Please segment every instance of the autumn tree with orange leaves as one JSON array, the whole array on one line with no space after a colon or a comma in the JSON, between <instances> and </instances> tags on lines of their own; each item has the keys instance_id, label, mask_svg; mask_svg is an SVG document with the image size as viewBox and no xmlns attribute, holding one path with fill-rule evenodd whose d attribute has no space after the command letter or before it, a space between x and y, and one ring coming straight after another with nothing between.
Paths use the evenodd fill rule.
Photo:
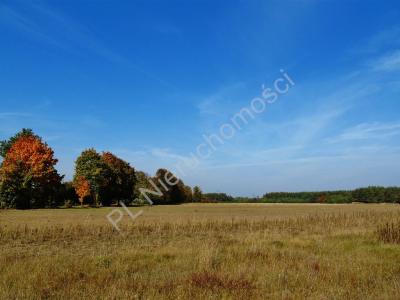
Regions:
<instances>
[{"instance_id":1,"label":"autumn tree with orange leaves","mask_svg":"<svg viewBox=\"0 0 400 300\"><path fill-rule=\"evenodd\" d=\"M0 197L4 206L8 207L25 209L30 208L50 207L57 205L57 193L60 187L62 178L55 168L57 161L54 157L54 151L36 135L30 130L25 132L19 133L7 142L2 143L7 145L3 154L4 158L0 168Z\"/></svg>"},{"instance_id":2,"label":"autumn tree with orange leaves","mask_svg":"<svg viewBox=\"0 0 400 300\"><path fill-rule=\"evenodd\" d=\"M98 153L95 149L88 149L83 151L76 161L75 166L74 187L76 192L82 201L86 197L88 204L108 206L114 202L118 202L122 200L129 204L132 201L136 182L135 171L128 163L109 152Z\"/></svg>"},{"instance_id":3,"label":"autumn tree with orange leaves","mask_svg":"<svg viewBox=\"0 0 400 300\"><path fill-rule=\"evenodd\" d=\"M98 206L102 204L103 200L102 196L105 192L110 186L111 181L112 173L107 164L103 160L100 154L94 149L88 149L83 151L77 159L75 163L75 173L73 181L75 189L77 193L80 185L79 183L84 179L89 183L90 195L87 200L91 204Z\"/></svg>"},{"instance_id":4,"label":"autumn tree with orange leaves","mask_svg":"<svg viewBox=\"0 0 400 300\"><path fill-rule=\"evenodd\" d=\"M82 176L80 176L76 178L73 184L74 187L77 195L78 195L81 206L83 206L83 203L85 198L90 196L91 194L91 189L89 181L84 177Z\"/></svg>"}]
</instances>

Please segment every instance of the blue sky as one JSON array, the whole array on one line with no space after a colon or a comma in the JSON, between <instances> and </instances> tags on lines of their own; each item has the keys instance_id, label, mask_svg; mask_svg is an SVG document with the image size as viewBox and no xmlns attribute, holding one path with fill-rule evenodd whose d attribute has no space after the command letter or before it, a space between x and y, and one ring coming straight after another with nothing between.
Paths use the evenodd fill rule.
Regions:
<instances>
[{"instance_id":1,"label":"blue sky","mask_svg":"<svg viewBox=\"0 0 400 300\"><path fill-rule=\"evenodd\" d=\"M260 94L262 85L271 86L283 68L293 79L296 85L230 139L216 149L208 159L201 160L198 166L185 172L184 181L192 185L198 184L207 192L225 192L235 195L260 195L268 191L286 191L344 189L370 185L400 185L400 3L396 1L121 1L6 1L0 2L0 125L0 138L5 139L24 127L31 128L45 139L54 150L59 161L57 168L68 179L72 177L75 159L83 149L90 147L112 151L128 161L136 168L153 174L158 167L173 168L180 161L185 161L203 140L203 135L213 134L237 112Z\"/></svg>"}]
</instances>

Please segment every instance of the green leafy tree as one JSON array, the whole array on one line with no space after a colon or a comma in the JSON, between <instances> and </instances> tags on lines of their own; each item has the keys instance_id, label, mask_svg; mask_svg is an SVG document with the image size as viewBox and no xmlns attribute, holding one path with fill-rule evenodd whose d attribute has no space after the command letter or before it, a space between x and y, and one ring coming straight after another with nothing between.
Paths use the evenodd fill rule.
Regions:
<instances>
[{"instance_id":1,"label":"green leafy tree","mask_svg":"<svg viewBox=\"0 0 400 300\"><path fill-rule=\"evenodd\" d=\"M95 149L91 148L83 151L77 159L75 163L75 168L74 183L78 183L79 180L83 178L87 180L90 184L90 192L92 201L97 207L104 200L105 204L107 204L107 200L102 199L101 196L107 193L106 190L109 186L112 181L112 172L109 167L104 161L99 153L97 153Z\"/></svg>"},{"instance_id":2,"label":"green leafy tree","mask_svg":"<svg viewBox=\"0 0 400 300\"><path fill-rule=\"evenodd\" d=\"M353 191L353 197L354 201L370 203L378 203L385 202L385 192L385 188L383 187L374 186L370 186L366 188L360 188Z\"/></svg>"},{"instance_id":3,"label":"green leafy tree","mask_svg":"<svg viewBox=\"0 0 400 300\"><path fill-rule=\"evenodd\" d=\"M150 182L151 177L147 174L146 173L141 171L138 171L135 173L136 181L134 188L134 201L138 204L143 204L147 203L147 201L144 196L142 192L141 194L141 189L154 190L154 189Z\"/></svg>"},{"instance_id":4,"label":"green leafy tree","mask_svg":"<svg viewBox=\"0 0 400 300\"><path fill-rule=\"evenodd\" d=\"M71 204L71 205L75 205L79 204L79 198L77 194L73 185L73 182L69 181L67 181L62 183L62 186L60 190L60 197L63 201L65 203L67 202Z\"/></svg>"},{"instance_id":5,"label":"green leafy tree","mask_svg":"<svg viewBox=\"0 0 400 300\"><path fill-rule=\"evenodd\" d=\"M202 196L205 201L208 202L233 202L234 200L234 198L232 196L228 195L225 193L207 193Z\"/></svg>"},{"instance_id":6,"label":"green leafy tree","mask_svg":"<svg viewBox=\"0 0 400 300\"><path fill-rule=\"evenodd\" d=\"M385 191L385 202L394 203L400 203L400 188L396 187L387 187Z\"/></svg>"},{"instance_id":7,"label":"green leafy tree","mask_svg":"<svg viewBox=\"0 0 400 300\"><path fill-rule=\"evenodd\" d=\"M193 192L191 187L185 185L184 188L185 198L184 202L193 202Z\"/></svg>"},{"instance_id":8,"label":"green leafy tree","mask_svg":"<svg viewBox=\"0 0 400 300\"><path fill-rule=\"evenodd\" d=\"M153 183L157 186L159 192L161 192L161 195L156 195L152 196L152 200L153 200L155 204L167 204L171 203L170 195L170 191L171 185L167 182L166 177L169 173L169 171L165 169L161 168L162 169L158 169L155 175L152 179Z\"/></svg>"},{"instance_id":9,"label":"green leafy tree","mask_svg":"<svg viewBox=\"0 0 400 300\"><path fill-rule=\"evenodd\" d=\"M166 169L161 169L157 170L155 177L152 178L153 183L158 187L158 191L163 194L159 196L152 196L152 201L153 199L155 204L174 204L181 203L185 202L186 196L187 196L185 186L182 180L178 178L171 172Z\"/></svg>"},{"instance_id":10,"label":"green leafy tree","mask_svg":"<svg viewBox=\"0 0 400 300\"><path fill-rule=\"evenodd\" d=\"M103 201L103 205L107 205L111 204L111 200L115 200L118 204L120 200L130 203L133 199L135 188L136 181L135 170L125 161L119 158L113 154L109 152L102 152L102 159L107 165L110 171L111 171L109 180L108 181L108 186L105 190L104 188L102 197Z\"/></svg>"},{"instance_id":11,"label":"green leafy tree","mask_svg":"<svg viewBox=\"0 0 400 300\"><path fill-rule=\"evenodd\" d=\"M199 186L195 186L193 189L193 202L201 202L203 198L203 194Z\"/></svg>"},{"instance_id":12,"label":"green leafy tree","mask_svg":"<svg viewBox=\"0 0 400 300\"><path fill-rule=\"evenodd\" d=\"M169 203L174 204L186 202L187 196L186 190L183 181L179 179L174 176L174 180L178 180L177 184L171 186L169 193Z\"/></svg>"}]
</instances>

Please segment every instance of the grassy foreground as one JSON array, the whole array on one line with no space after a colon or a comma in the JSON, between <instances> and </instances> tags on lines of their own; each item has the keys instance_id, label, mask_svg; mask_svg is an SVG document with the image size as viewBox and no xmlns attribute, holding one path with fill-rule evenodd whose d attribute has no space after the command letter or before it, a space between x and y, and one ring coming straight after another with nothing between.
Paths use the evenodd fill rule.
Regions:
<instances>
[{"instance_id":1,"label":"grassy foreground","mask_svg":"<svg viewBox=\"0 0 400 300\"><path fill-rule=\"evenodd\" d=\"M113 209L71 209L22 211L8 210L0 211L0 299L137 299L189 299L220 298L253 299L400 299L400 244L383 242L377 231L379 226L387 223L400 224L400 205L379 204L375 205L351 204L343 205L293 204L189 204L176 206L143 207L145 213L133 222L126 213L120 224L123 233L118 232L107 222L106 215Z\"/></svg>"}]
</instances>

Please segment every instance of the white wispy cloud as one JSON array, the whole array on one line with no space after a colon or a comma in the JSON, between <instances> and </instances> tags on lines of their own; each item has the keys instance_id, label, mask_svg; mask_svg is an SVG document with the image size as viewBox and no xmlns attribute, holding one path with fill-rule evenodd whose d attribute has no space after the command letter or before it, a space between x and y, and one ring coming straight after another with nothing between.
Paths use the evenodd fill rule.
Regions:
<instances>
[{"instance_id":1,"label":"white wispy cloud","mask_svg":"<svg viewBox=\"0 0 400 300\"><path fill-rule=\"evenodd\" d=\"M321 110L315 113L287 122L284 126L286 126L286 130L288 138L288 142L295 145L300 146L305 146L314 139L318 137L323 134L326 129L333 124L335 120L343 115L350 108L346 107L338 107L332 108L322 111Z\"/></svg>"},{"instance_id":2,"label":"white wispy cloud","mask_svg":"<svg viewBox=\"0 0 400 300\"><path fill-rule=\"evenodd\" d=\"M218 90L212 94L205 97L199 102L197 106L198 110L201 115L224 116L232 112L229 109L235 101L234 101L238 96L239 92L240 92L244 89L245 85L243 82L239 82L222 87ZM248 99L240 99L243 101Z\"/></svg>"},{"instance_id":3,"label":"white wispy cloud","mask_svg":"<svg viewBox=\"0 0 400 300\"><path fill-rule=\"evenodd\" d=\"M153 159L155 158L160 160L164 165L170 168L173 172L177 172L178 167L179 165L179 169L184 169L184 173L188 172L192 172L200 166L207 163L207 161L192 155L191 152L186 155L179 154L170 150L170 149L153 148L149 152Z\"/></svg>"},{"instance_id":4,"label":"white wispy cloud","mask_svg":"<svg viewBox=\"0 0 400 300\"><path fill-rule=\"evenodd\" d=\"M341 189L351 189L362 186L373 185L395 185L400 172L399 157L399 152L386 154L380 159L375 159L382 151L373 154L356 152L351 155L323 156L318 157L278 160L272 163L244 164L227 164L204 169L199 169L196 174L189 177L187 182L195 182L206 188L205 192L229 190L234 195L261 195L268 191L295 191Z\"/></svg>"},{"instance_id":5,"label":"white wispy cloud","mask_svg":"<svg viewBox=\"0 0 400 300\"><path fill-rule=\"evenodd\" d=\"M111 50L98 39L94 35L87 27L60 13L53 9L51 9L43 4L31 3L23 7L24 9L7 6L3 4L0 7L0 21L14 27L40 41L73 53L78 54L82 49L86 49L112 62L121 63L126 61L123 57ZM58 29L55 35L54 29ZM58 34L62 31L62 35Z\"/></svg>"},{"instance_id":6,"label":"white wispy cloud","mask_svg":"<svg viewBox=\"0 0 400 300\"><path fill-rule=\"evenodd\" d=\"M67 50L66 46L55 39L46 33L36 21L29 17L25 14L11 7L4 4L0 4L0 22L10 27L15 28L20 31L23 32L39 41Z\"/></svg>"},{"instance_id":7,"label":"white wispy cloud","mask_svg":"<svg viewBox=\"0 0 400 300\"><path fill-rule=\"evenodd\" d=\"M391 52L380 57L372 61L370 64L373 70L378 71L391 71L400 70L400 50L396 50L396 51Z\"/></svg>"},{"instance_id":8,"label":"white wispy cloud","mask_svg":"<svg viewBox=\"0 0 400 300\"><path fill-rule=\"evenodd\" d=\"M87 26L54 9L49 7L42 3L27 3L22 7L12 7L4 4L0 4L0 22L16 29L38 41L61 49L75 55L81 55L86 51L108 61L136 71L172 90L178 90L171 83L163 79L122 55L103 42L99 33L95 33Z\"/></svg>"},{"instance_id":9,"label":"white wispy cloud","mask_svg":"<svg viewBox=\"0 0 400 300\"><path fill-rule=\"evenodd\" d=\"M376 122L371 123L362 123L355 126L347 129L342 133L338 136L333 138L328 139L328 141L333 142L337 142L353 140L359 140L380 139L400 134L400 122L388 123Z\"/></svg>"},{"instance_id":10,"label":"white wispy cloud","mask_svg":"<svg viewBox=\"0 0 400 300\"><path fill-rule=\"evenodd\" d=\"M377 32L365 41L360 43L358 47L358 52L362 52L372 54L370 53L375 53L379 52L383 49L386 49L387 47L400 46L400 26L395 26L393 27L387 28Z\"/></svg>"},{"instance_id":11,"label":"white wispy cloud","mask_svg":"<svg viewBox=\"0 0 400 300\"><path fill-rule=\"evenodd\" d=\"M0 119L11 118L13 118L28 117L33 115L29 113L19 112L0 112Z\"/></svg>"},{"instance_id":12,"label":"white wispy cloud","mask_svg":"<svg viewBox=\"0 0 400 300\"><path fill-rule=\"evenodd\" d=\"M177 154L173 152L169 149L165 148L152 148L154 149L150 149L149 153L154 156L159 158L166 159L178 160L183 160L183 161L188 159L188 157L178 154Z\"/></svg>"}]
</instances>

